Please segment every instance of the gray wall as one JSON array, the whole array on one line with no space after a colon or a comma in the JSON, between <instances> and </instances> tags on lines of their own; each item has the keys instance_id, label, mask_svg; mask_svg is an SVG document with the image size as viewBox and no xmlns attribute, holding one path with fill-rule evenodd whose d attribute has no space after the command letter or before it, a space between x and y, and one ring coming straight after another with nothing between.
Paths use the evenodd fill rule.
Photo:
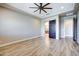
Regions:
<instances>
[{"instance_id":1,"label":"gray wall","mask_svg":"<svg viewBox=\"0 0 79 59\"><path fill-rule=\"evenodd\" d=\"M28 36L32 37L39 36L41 33L41 20L38 19L34 17L32 17L29 15L24 15L11 10L1 7L0 8L0 36L9 36L22 37L30 37Z\"/></svg>"}]
</instances>

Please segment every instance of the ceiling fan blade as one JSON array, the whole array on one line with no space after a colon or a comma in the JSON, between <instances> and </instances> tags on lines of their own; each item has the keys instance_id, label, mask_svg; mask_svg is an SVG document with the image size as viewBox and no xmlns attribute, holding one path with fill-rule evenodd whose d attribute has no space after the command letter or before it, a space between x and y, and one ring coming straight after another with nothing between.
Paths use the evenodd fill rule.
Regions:
<instances>
[{"instance_id":1,"label":"ceiling fan blade","mask_svg":"<svg viewBox=\"0 0 79 59\"><path fill-rule=\"evenodd\" d=\"M35 2L34 4L39 7L39 4L38 6Z\"/></svg>"},{"instance_id":2,"label":"ceiling fan blade","mask_svg":"<svg viewBox=\"0 0 79 59\"><path fill-rule=\"evenodd\" d=\"M46 13L47 13L43 8L42 10Z\"/></svg>"},{"instance_id":3,"label":"ceiling fan blade","mask_svg":"<svg viewBox=\"0 0 79 59\"><path fill-rule=\"evenodd\" d=\"M41 8L39 11L40 15L41 13Z\"/></svg>"},{"instance_id":4,"label":"ceiling fan blade","mask_svg":"<svg viewBox=\"0 0 79 59\"><path fill-rule=\"evenodd\" d=\"M39 7L30 7L28 8L33 8L37 9Z\"/></svg>"},{"instance_id":5,"label":"ceiling fan blade","mask_svg":"<svg viewBox=\"0 0 79 59\"><path fill-rule=\"evenodd\" d=\"M35 12L39 10L38 8L37 10L33 11Z\"/></svg>"},{"instance_id":6,"label":"ceiling fan blade","mask_svg":"<svg viewBox=\"0 0 79 59\"><path fill-rule=\"evenodd\" d=\"M53 9L51 8L42 8L45 9Z\"/></svg>"},{"instance_id":7,"label":"ceiling fan blade","mask_svg":"<svg viewBox=\"0 0 79 59\"><path fill-rule=\"evenodd\" d=\"M44 5L43 8L48 5L51 3L48 3Z\"/></svg>"}]
</instances>

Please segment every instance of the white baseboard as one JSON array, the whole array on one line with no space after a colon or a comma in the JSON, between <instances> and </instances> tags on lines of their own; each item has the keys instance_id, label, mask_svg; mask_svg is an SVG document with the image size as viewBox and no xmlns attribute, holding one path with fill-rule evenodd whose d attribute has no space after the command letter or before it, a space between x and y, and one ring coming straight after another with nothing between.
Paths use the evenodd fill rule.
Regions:
<instances>
[{"instance_id":1,"label":"white baseboard","mask_svg":"<svg viewBox=\"0 0 79 59\"><path fill-rule=\"evenodd\" d=\"M37 36L28 38L23 38L25 39L18 40L11 42L1 45L0 46L1 47L2 47L13 44L18 43L24 41L31 39L37 38L41 36L42 35Z\"/></svg>"},{"instance_id":2,"label":"white baseboard","mask_svg":"<svg viewBox=\"0 0 79 59\"><path fill-rule=\"evenodd\" d=\"M79 40L77 40L78 45L79 44Z\"/></svg>"}]
</instances>

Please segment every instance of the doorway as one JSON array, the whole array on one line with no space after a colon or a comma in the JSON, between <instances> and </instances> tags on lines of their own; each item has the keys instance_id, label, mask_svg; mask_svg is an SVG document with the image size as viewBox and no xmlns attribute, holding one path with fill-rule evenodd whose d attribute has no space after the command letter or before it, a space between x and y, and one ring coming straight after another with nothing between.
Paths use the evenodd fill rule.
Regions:
<instances>
[{"instance_id":1,"label":"doorway","mask_svg":"<svg viewBox=\"0 0 79 59\"><path fill-rule=\"evenodd\" d=\"M73 40L76 41L77 39L77 18L73 18L73 23L74 23L73 27L74 33L73 31L74 36L73 34Z\"/></svg>"},{"instance_id":2,"label":"doorway","mask_svg":"<svg viewBox=\"0 0 79 59\"><path fill-rule=\"evenodd\" d=\"M46 22L45 23L45 34L49 34L49 21L48 21Z\"/></svg>"}]
</instances>

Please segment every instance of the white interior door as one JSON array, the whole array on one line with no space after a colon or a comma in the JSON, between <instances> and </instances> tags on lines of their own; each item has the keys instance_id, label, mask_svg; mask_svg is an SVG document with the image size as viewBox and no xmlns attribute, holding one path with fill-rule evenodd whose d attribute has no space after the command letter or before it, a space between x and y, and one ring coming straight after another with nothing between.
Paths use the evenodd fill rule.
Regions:
<instances>
[{"instance_id":1,"label":"white interior door","mask_svg":"<svg viewBox=\"0 0 79 59\"><path fill-rule=\"evenodd\" d=\"M65 31L65 38L73 38L73 18L69 19L65 19L64 21Z\"/></svg>"}]
</instances>

